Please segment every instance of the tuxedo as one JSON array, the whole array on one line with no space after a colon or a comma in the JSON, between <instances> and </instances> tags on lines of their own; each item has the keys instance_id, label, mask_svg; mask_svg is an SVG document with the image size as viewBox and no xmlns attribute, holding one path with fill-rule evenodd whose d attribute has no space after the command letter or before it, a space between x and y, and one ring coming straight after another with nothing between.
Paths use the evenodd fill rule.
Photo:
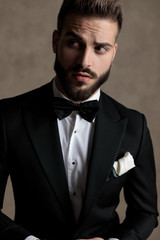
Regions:
<instances>
[{"instance_id":1,"label":"tuxedo","mask_svg":"<svg viewBox=\"0 0 160 240\"><path fill-rule=\"evenodd\" d=\"M125 107L101 91L100 104L100 109L95 120L95 128L92 151L89 163L86 186L86 190L82 208L78 221L74 220L68 188L57 123L57 119L53 109L53 81L40 88L13 98L5 99L0 101L0 207L3 208L3 199L8 175L10 175L13 188L15 203L15 217L14 222L1 212L0 215L0 240L24 240L27 236L32 235L49 240L55 240L84 238L101 237L105 239L112 237L116 237L122 240L142 240L146 239L157 225L157 200L155 170L152 145L149 132L144 115ZM131 153L134 159L135 167L119 177L111 177L114 162L123 157L126 152ZM127 203L126 219L121 224L116 210L119 203L119 196L121 189L124 189L125 198Z\"/></svg>"}]
</instances>

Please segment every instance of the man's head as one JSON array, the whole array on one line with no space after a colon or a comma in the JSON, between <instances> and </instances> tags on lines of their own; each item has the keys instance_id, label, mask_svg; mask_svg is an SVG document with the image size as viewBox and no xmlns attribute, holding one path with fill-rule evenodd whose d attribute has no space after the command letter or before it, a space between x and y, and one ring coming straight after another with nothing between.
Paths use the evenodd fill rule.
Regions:
<instances>
[{"instance_id":1,"label":"man's head","mask_svg":"<svg viewBox=\"0 0 160 240\"><path fill-rule=\"evenodd\" d=\"M58 18L58 30L54 31L53 36L53 49L56 54L55 66L57 87L70 99L74 101L81 101L85 100L95 93L99 87L109 78L110 69L116 53L117 47L116 40L122 25L122 16L120 4L118 0L64 0Z\"/></svg>"}]
</instances>

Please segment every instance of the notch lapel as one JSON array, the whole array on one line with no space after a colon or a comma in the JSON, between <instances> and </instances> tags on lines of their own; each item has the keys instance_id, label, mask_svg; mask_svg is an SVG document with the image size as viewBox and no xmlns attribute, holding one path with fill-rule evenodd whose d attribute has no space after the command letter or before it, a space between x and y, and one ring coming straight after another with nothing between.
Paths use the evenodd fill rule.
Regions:
<instances>
[{"instance_id":1,"label":"notch lapel","mask_svg":"<svg viewBox=\"0 0 160 240\"><path fill-rule=\"evenodd\" d=\"M84 220L85 217L89 212L97 198L100 192L110 173L114 162L119 151L120 146L125 133L126 128L127 124L127 118L120 119L120 118L112 102L111 103L109 97L107 104L101 103L102 107L97 117L96 121L94 138L91 158L88 171L88 175L86 187L86 193L83 207L79 221L80 220ZM107 114L105 113L107 109Z\"/></svg>"},{"instance_id":2,"label":"notch lapel","mask_svg":"<svg viewBox=\"0 0 160 240\"><path fill-rule=\"evenodd\" d=\"M71 216L71 205L69 195L68 187L65 170L62 153L60 143L59 135L58 131L57 120L54 115L50 110L51 102L49 97L49 102L42 103L42 101L38 101L30 106L24 109L23 112L24 118L32 143L41 165L48 180L53 190L56 195L58 200L64 211L67 216ZM44 92L41 92L40 96L42 100L43 99L48 98L49 92L45 95Z\"/></svg>"}]
</instances>

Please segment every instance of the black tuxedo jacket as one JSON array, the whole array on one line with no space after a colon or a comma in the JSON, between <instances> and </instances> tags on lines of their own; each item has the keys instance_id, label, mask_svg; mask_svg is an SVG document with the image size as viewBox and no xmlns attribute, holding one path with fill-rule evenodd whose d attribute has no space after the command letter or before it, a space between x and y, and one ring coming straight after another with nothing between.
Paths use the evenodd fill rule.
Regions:
<instances>
[{"instance_id":1,"label":"black tuxedo jacket","mask_svg":"<svg viewBox=\"0 0 160 240\"><path fill-rule=\"evenodd\" d=\"M95 132L94 136L92 152L88 172L86 192L82 210L79 219L75 222L72 211L65 172L57 124L57 120L54 114L52 103L53 101L53 91L52 82L40 88L20 96L0 101L0 207L3 208L3 200L6 183L9 174L10 174L13 187L15 202L15 220L13 221L6 216L1 211L0 216L0 240L24 240L27 236L32 235L49 240L55 240L84 238L101 237L106 239L110 237L116 237L122 240L142 240L146 239L157 225L157 199L155 181L155 170L151 140L144 116L137 112L126 108L105 94L101 92L100 105L100 110L96 118ZM130 152L134 158L136 167L119 177L110 179L113 163L123 156L126 152ZM123 187L127 205L126 218L120 225L118 216L115 210L119 203L119 193Z\"/></svg>"}]
</instances>

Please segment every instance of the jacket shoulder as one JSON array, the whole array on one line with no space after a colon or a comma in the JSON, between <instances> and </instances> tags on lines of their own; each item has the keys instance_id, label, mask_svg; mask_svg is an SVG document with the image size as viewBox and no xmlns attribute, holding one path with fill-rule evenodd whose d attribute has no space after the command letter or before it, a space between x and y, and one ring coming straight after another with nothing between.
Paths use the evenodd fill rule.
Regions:
<instances>
[{"instance_id":1,"label":"jacket shoulder","mask_svg":"<svg viewBox=\"0 0 160 240\"><path fill-rule=\"evenodd\" d=\"M129 118L131 120L139 119L139 118L141 119L143 115L144 114L134 109L129 108L116 100L110 96L108 95L103 92L101 93L102 95L102 100L106 106L106 111L110 110L109 107L112 108L111 111L112 113L113 111L116 112L119 116L121 118Z\"/></svg>"},{"instance_id":2,"label":"jacket shoulder","mask_svg":"<svg viewBox=\"0 0 160 240\"><path fill-rule=\"evenodd\" d=\"M3 99L0 100L0 108L4 110L11 109L9 110L13 109L18 108L22 106L33 104L37 102L41 102L46 100L47 96L51 96L53 94L51 90L52 90L52 82L50 82L38 88L32 90L28 92L21 94L17 96L12 97Z\"/></svg>"}]
</instances>

